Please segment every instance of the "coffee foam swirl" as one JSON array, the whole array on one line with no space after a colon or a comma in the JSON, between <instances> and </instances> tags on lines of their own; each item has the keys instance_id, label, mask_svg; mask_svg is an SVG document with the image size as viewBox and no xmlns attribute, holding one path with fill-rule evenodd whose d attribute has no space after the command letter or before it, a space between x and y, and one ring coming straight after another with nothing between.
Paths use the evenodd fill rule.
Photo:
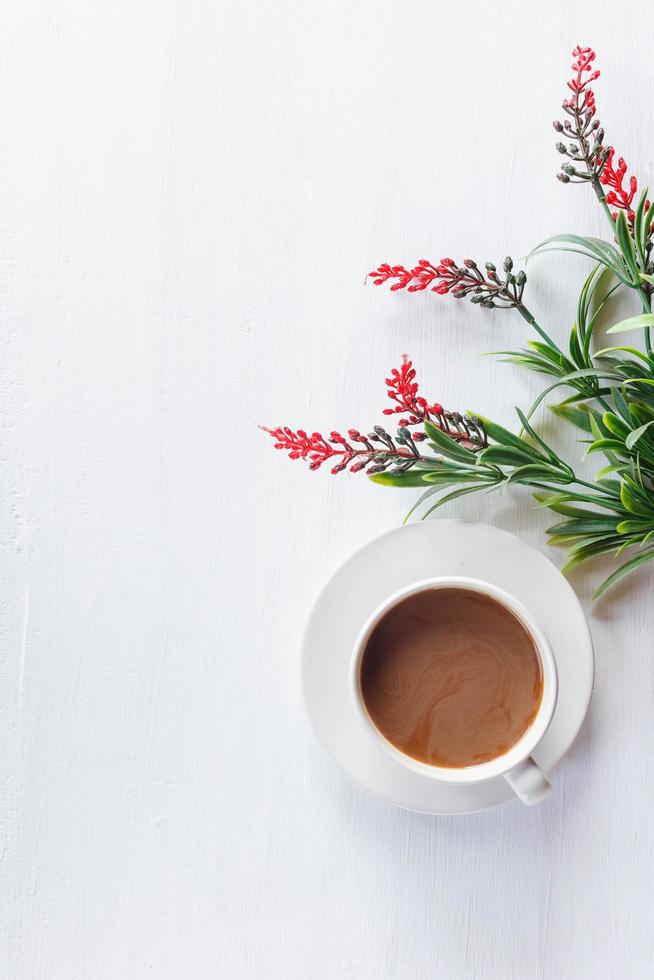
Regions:
<instances>
[{"instance_id":1,"label":"coffee foam swirl","mask_svg":"<svg viewBox=\"0 0 654 980\"><path fill-rule=\"evenodd\" d=\"M522 736L535 717L543 694L541 665L533 639L519 619L499 601L470 590L447 588L427 590L403 600L381 619L368 640L361 663L361 693L370 718L386 739L406 754L432 765L456 768L485 763L508 751Z\"/></svg>"}]
</instances>

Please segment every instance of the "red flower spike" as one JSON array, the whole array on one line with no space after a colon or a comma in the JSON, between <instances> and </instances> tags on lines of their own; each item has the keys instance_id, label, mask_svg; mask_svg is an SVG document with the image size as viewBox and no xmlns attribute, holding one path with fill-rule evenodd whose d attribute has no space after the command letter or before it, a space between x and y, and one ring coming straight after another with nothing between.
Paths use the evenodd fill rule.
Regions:
<instances>
[{"instance_id":1,"label":"red flower spike","mask_svg":"<svg viewBox=\"0 0 654 980\"><path fill-rule=\"evenodd\" d=\"M260 427L274 439L274 448L287 452L290 459L304 459L313 472L330 460L332 474L337 474L348 468L355 473L368 468L368 473L381 472L392 466L397 474L411 468L418 461L434 460L432 456L422 457L413 445L427 439L425 432L407 433L407 426L421 424L429 419L452 439L474 450L485 448L487 441L483 426L479 420L467 418L456 413L446 413L438 402L431 404L423 397L418 395L418 384L415 380L416 373L411 361L404 354L400 369L394 369L386 380L387 394L394 403L393 407L384 410L384 414L403 414L395 440L379 425L366 436L354 427L347 430L349 438L360 445L355 447L337 430L332 430L327 438L317 431L309 435L304 429L293 430L287 426L274 428Z\"/></svg>"},{"instance_id":2,"label":"red flower spike","mask_svg":"<svg viewBox=\"0 0 654 980\"><path fill-rule=\"evenodd\" d=\"M392 281L391 291L406 289L411 293L421 292L428 288L441 296L450 293L456 298L470 297L472 301L486 307L498 307L507 308L520 306L526 278L524 272L512 275L513 264L509 258L505 262L506 280L501 280L492 263L486 263L485 277L473 259L466 259L460 268L452 258L443 258L437 266L422 258L411 271L400 265L392 266L386 262L369 274L376 286Z\"/></svg>"},{"instance_id":3,"label":"red flower spike","mask_svg":"<svg viewBox=\"0 0 654 980\"><path fill-rule=\"evenodd\" d=\"M615 151L613 147L608 147L608 154L600 175L600 181L603 186L611 188L606 195L606 203L611 207L615 207L626 212L630 228L633 232L634 212L632 208L632 203L638 188L636 176L629 177L628 190L624 187L624 181L627 171L627 164L621 156L618 160L617 167L613 166ZM649 208L649 201L646 201L646 208ZM618 212L614 212L613 217L616 218Z\"/></svg>"},{"instance_id":4,"label":"red flower spike","mask_svg":"<svg viewBox=\"0 0 654 980\"><path fill-rule=\"evenodd\" d=\"M425 399L418 396L418 384L415 380L416 373L411 362L406 355L403 355L401 368L393 370L391 377L386 380L388 387L387 394L390 399L396 403L393 408L384 409L384 414L409 413L410 419L404 418L400 420L400 425L405 427L409 424L416 424L430 417L431 408Z\"/></svg>"},{"instance_id":5,"label":"red flower spike","mask_svg":"<svg viewBox=\"0 0 654 980\"><path fill-rule=\"evenodd\" d=\"M563 122L554 121L554 129L573 142L566 144L562 142L557 143L557 150L571 161L562 166L558 176L563 183L592 181L597 191L599 184L608 189L604 196L607 206L618 209L612 213L615 220L620 209L625 212L630 229L633 235L634 213L633 205L638 186L636 178L632 175L625 184L627 165L622 157L618 158L617 166L614 166L615 149L604 145L604 132L599 121L595 117L596 109L595 96L590 84L600 77L600 72L593 67L595 53L591 48L578 45L573 51L573 76L566 84L573 94L572 98L563 100L563 110L569 118Z\"/></svg>"}]
</instances>

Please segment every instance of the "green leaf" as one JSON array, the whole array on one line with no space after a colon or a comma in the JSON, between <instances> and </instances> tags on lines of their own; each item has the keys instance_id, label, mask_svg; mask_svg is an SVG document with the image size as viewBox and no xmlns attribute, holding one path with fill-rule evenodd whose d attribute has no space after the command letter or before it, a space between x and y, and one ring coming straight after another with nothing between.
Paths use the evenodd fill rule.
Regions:
<instances>
[{"instance_id":1,"label":"green leaf","mask_svg":"<svg viewBox=\"0 0 654 980\"><path fill-rule=\"evenodd\" d=\"M653 419L634 430L628 435L625 441L625 445L627 449L631 450L636 443L643 435L650 426L654 423L654 419Z\"/></svg>"},{"instance_id":2,"label":"green leaf","mask_svg":"<svg viewBox=\"0 0 654 980\"><path fill-rule=\"evenodd\" d=\"M646 264L646 257L645 244L648 236L643 234L643 220L645 209L647 202L647 187L643 192L641 192L635 212L634 219L634 238L641 262L643 266Z\"/></svg>"},{"instance_id":3,"label":"green leaf","mask_svg":"<svg viewBox=\"0 0 654 980\"><path fill-rule=\"evenodd\" d=\"M623 471L628 464L622 463L615 464L609 465L602 469L596 474L595 479L597 481L602 481L604 477L610 474L615 472L619 472Z\"/></svg>"},{"instance_id":4,"label":"green leaf","mask_svg":"<svg viewBox=\"0 0 654 980\"><path fill-rule=\"evenodd\" d=\"M482 479L483 473L477 473L472 470L462 470L458 471L454 470L447 470L443 472L433 472L424 475L424 483L431 485L436 484L443 486L450 486L459 483L479 482ZM486 482L493 482L489 480Z\"/></svg>"},{"instance_id":5,"label":"green leaf","mask_svg":"<svg viewBox=\"0 0 654 980\"><path fill-rule=\"evenodd\" d=\"M651 367L651 362L647 355L641 351L635 348L626 346L615 346L613 347L608 347L596 352L594 357L601 357L607 354L618 351L629 353L641 359Z\"/></svg>"},{"instance_id":6,"label":"green leaf","mask_svg":"<svg viewBox=\"0 0 654 980\"><path fill-rule=\"evenodd\" d=\"M580 367L588 366L584 360L581 346L579 340L579 328L575 322L571 330L569 345L570 354L575 364Z\"/></svg>"},{"instance_id":7,"label":"green leaf","mask_svg":"<svg viewBox=\"0 0 654 980\"><path fill-rule=\"evenodd\" d=\"M511 474L508 479L507 483L522 483L529 484L537 481L546 480L553 483L560 484L568 484L573 481L571 476L556 466L540 463L530 463L516 468Z\"/></svg>"},{"instance_id":8,"label":"green leaf","mask_svg":"<svg viewBox=\"0 0 654 980\"><path fill-rule=\"evenodd\" d=\"M624 564L604 580L595 592L592 598L597 599L620 580L654 557L654 548L644 552Z\"/></svg>"},{"instance_id":9,"label":"green leaf","mask_svg":"<svg viewBox=\"0 0 654 980\"><path fill-rule=\"evenodd\" d=\"M650 313L645 313L630 317L614 325L607 330L607 333L612 334L620 333L641 328L654 326L654 314Z\"/></svg>"},{"instance_id":10,"label":"green leaf","mask_svg":"<svg viewBox=\"0 0 654 980\"><path fill-rule=\"evenodd\" d=\"M512 447L524 454L533 458L538 458L538 454L531 445L519 436L511 432L500 425L491 421L476 413L469 413L480 418L488 435L493 441L501 446L508 447Z\"/></svg>"},{"instance_id":11,"label":"green leaf","mask_svg":"<svg viewBox=\"0 0 654 980\"><path fill-rule=\"evenodd\" d=\"M424 487L425 483L424 478L425 472L411 469L403 473L397 474L390 472L384 472L369 475L369 479L373 482L382 486L403 487L407 488Z\"/></svg>"},{"instance_id":12,"label":"green leaf","mask_svg":"<svg viewBox=\"0 0 654 980\"><path fill-rule=\"evenodd\" d=\"M558 458L552 450L538 435L520 409L516 407L516 412L523 428L535 443L537 447L540 446L545 457L551 461L558 463Z\"/></svg>"},{"instance_id":13,"label":"green leaf","mask_svg":"<svg viewBox=\"0 0 654 980\"><path fill-rule=\"evenodd\" d=\"M569 553L569 557L562 569L563 573L568 572L584 562L604 554L615 552L618 547L623 543L622 539L618 534L613 537L594 541L582 546L570 549Z\"/></svg>"},{"instance_id":14,"label":"green leaf","mask_svg":"<svg viewBox=\"0 0 654 980\"><path fill-rule=\"evenodd\" d=\"M652 512L639 498L638 494L624 482L621 487L620 495L621 501L626 510L638 516L647 517L652 517Z\"/></svg>"},{"instance_id":15,"label":"green leaf","mask_svg":"<svg viewBox=\"0 0 654 980\"><path fill-rule=\"evenodd\" d=\"M642 533L651 529L652 525L652 521L631 519L622 521L617 524L616 529L620 534L637 533ZM654 534L654 531L649 532Z\"/></svg>"},{"instance_id":16,"label":"green leaf","mask_svg":"<svg viewBox=\"0 0 654 980\"><path fill-rule=\"evenodd\" d=\"M602 420L600 416L593 412L589 412L589 420L591 431L596 440L602 439L609 434L605 428ZM615 458L608 460L611 462L616 462Z\"/></svg>"},{"instance_id":17,"label":"green leaf","mask_svg":"<svg viewBox=\"0 0 654 980\"><path fill-rule=\"evenodd\" d=\"M619 514L624 514L624 508L618 496L614 498L606 496L600 493L596 494L584 493L575 490L573 491L565 491L553 494L543 501L540 506L549 508L557 512L564 512L558 510L562 506L566 506L570 503L582 502L592 504L604 509L613 511ZM539 496L535 494L536 500Z\"/></svg>"},{"instance_id":18,"label":"green leaf","mask_svg":"<svg viewBox=\"0 0 654 980\"><path fill-rule=\"evenodd\" d=\"M640 272L633 240L631 236L626 214L623 210L619 210L615 221L616 233L616 237L619 244L625 262L631 274L634 283L638 284L640 277Z\"/></svg>"},{"instance_id":19,"label":"green leaf","mask_svg":"<svg viewBox=\"0 0 654 980\"><path fill-rule=\"evenodd\" d=\"M624 452L624 443L616 439L611 439L605 438L603 439L598 439L589 446L586 455L588 455L600 451L607 453Z\"/></svg>"},{"instance_id":20,"label":"green leaf","mask_svg":"<svg viewBox=\"0 0 654 980\"><path fill-rule=\"evenodd\" d=\"M408 512L403 520L403 524L407 524L410 518L415 512L427 499L431 498L434 494L438 493L440 488L436 486L432 486L421 495Z\"/></svg>"},{"instance_id":21,"label":"green leaf","mask_svg":"<svg viewBox=\"0 0 654 980\"><path fill-rule=\"evenodd\" d=\"M484 489L488 489L488 484L482 484L484 483L456 489L440 498L437 502L428 509L423 516L422 520L426 519L433 511L447 503L461 496Z\"/></svg>"},{"instance_id":22,"label":"green leaf","mask_svg":"<svg viewBox=\"0 0 654 980\"><path fill-rule=\"evenodd\" d=\"M631 417L629 405L619 388L614 387L611 392L615 406L618 412L627 423L630 423Z\"/></svg>"},{"instance_id":23,"label":"green leaf","mask_svg":"<svg viewBox=\"0 0 654 980\"><path fill-rule=\"evenodd\" d=\"M587 518L593 518L597 516L598 512L588 510L584 508L574 506L566 503L556 502L555 499L563 495L557 495L548 496L537 493L533 496L538 500L540 505L549 508L554 512L568 517L584 519Z\"/></svg>"},{"instance_id":24,"label":"green leaf","mask_svg":"<svg viewBox=\"0 0 654 980\"><path fill-rule=\"evenodd\" d=\"M602 368L588 368L572 372L561 378L561 382L569 382L584 378L588 378L621 380L620 375L614 370L610 371Z\"/></svg>"},{"instance_id":25,"label":"green leaf","mask_svg":"<svg viewBox=\"0 0 654 980\"><path fill-rule=\"evenodd\" d=\"M480 458L483 463L491 463L499 465L516 466L521 466L534 460L534 455L519 450L510 446L492 445L481 452Z\"/></svg>"},{"instance_id":26,"label":"green leaf","mask_svg":"<svg viewBox=\"0 0 654 980\"><path fill-rule=\"evenodd\" d=\"M630 433L631 429L626 423L612 412L606 412L602 417L602 422L611 434L623 439Z\"/></svg>"},{"instance_id":27,"label":"green leaf","mask_svg":"<svg viewBox=\"0 0 654 980\"><path fill-rule=\"evenodd\" d=\"M455 440L448 436L428 420L423 427L437 451L454 460L471 464L475 464L477 458L476 454L457 443Z\"/></svg>"},{"instance_id":28,"label":"green leaf","mask_svg":"<svg viewBox=\"0 0 654 980\"><path fill-rule=\"evenodd\" d=\"M616 518L611 516L592 515L586 519L570 519L551 526L546 529L547 534L557 534L564 533L578 535L576 536L599 534L605 535L616 531Z\"/></svg>"},{"instance_id":29,"label":"green leaf","mask_svg":"<svg viewBox=\"0 0 654 980\"><path fill-rule=\"evenodd\" d=\"M528 346L535 350L540 355L558 367L565 367L567 371L575 370L575 364L567 358L559 348L553 344L547 344L541 341L532 340L528 342Z\"/></svg>"},{"instance_id":30,"label":"green leaf","mask_svg":"<svg viewBox=\"0 0 654 980\"><path fill-rule=\"evenodd\" d=\"M642 273L641 274L641 279L645 281L650 284L654 285L654 276L648 274Z\"/></svg>"},{"instance_id":31,"label":"green leaf","mask_svg":"<svg viewBox=\"0 0 654 980\"><path fill-rule=\"evenodd\" d=\"M587 432L591 432L590 418L588 410L576 408L562 403L561 404L548 406L550 411L559 417Z\"/></svg>"},{"instance_id":32,"label":"green leaf","mask_svg":"<svg viewBox=\"0 0 654 980\"><path fill-rule=\"evenodd\" d=\"M617 249L611 244L603 240L589 237L578 236L573 234L560 234L549 238L540 243L528 254L527 259L547 251L566 251L578 253L594 260L612 271L624 284L633 285L621 256Z\"/></svg>"}]
</instances>

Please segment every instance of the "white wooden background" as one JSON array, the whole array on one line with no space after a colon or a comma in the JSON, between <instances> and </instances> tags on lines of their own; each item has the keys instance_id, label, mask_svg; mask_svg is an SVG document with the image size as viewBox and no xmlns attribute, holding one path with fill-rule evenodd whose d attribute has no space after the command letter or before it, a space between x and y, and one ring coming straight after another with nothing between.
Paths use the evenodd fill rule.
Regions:
<instances>
[{"instance_id":1,"label":"white wooden background","mask_svg":"<svg viewBox=\"0 0 654 980\"><path fill-rule=\"evenodd\" d=\"M60 0L56 3L5 2L0 55L0 301L2 441L0 644L0 975L13 979L142 978L253 980L506 980L651 977L654 942L650 913L653 868L652 573L646 571L590 614L597 655L596 697L579 741L555 774L554 796L535 811L513 805L471 817L434 819L395 810L361 792L326 757L308 729L298 684L299 644L308 608L325 579L356 547L399 523L414 494L385 491L359 478L310 472L273 451L257 422L326 428L379 422L385 399L383 378L405 350L413 356L429 396L510 422L513 404L526 405L539 389L538 379L478 355L525 340L522 321L427 294L410 298L364 284L375 263L452 256L518 257L549 233L606 233L591 192L557 184L553 129L576 41L596 46L603 75L596 87L601 117L612 140L645 182L652 177L651 13L647 2L468 3L324 2L230 3L211 0ZM567 334L585 260L531 263L527 298L556 336ZM449 512L486 518L543 548L546 520L518 490L504 497L471 500ZM585 602L603 568L573 580Z\"/></svg>"}]
</instances>

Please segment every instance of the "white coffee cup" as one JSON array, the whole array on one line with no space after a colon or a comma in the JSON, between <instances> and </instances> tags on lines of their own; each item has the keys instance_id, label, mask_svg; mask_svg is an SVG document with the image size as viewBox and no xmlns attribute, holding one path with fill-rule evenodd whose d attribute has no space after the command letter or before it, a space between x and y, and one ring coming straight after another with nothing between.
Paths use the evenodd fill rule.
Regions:
<instances>
[{"instance_id":1,"label":"white coffee cup","mask_svg":"<svg viewBox=\"0 0 654 980\"><path fill-rule=\"evenodd\" d=\"M355 708L362 722L369 727L396 761L407 768L429 778L449 783L472 784L503 776L522 802L529 805L541 802L551 791L551 782L534 760L532 754L547 730L552 718L557 699L558 681L555 661L549 644L542 630L522 603L503 589L484 581L462 576L452 576L425 579L412 584L393 594L375 609L364 625L354 645L351 664L350 685ZM391 609L403 600L419 592L443 588L469 590L496 600L514 614L530 634L538 654L542 670L543 686L541 701L532 723L519 740L505 753L487 762L463 768L447 768L422 762L402 752L383 735L371 719L362 696L360 675L362 656L374 628Z\"/></svg>"}]
</instances>

